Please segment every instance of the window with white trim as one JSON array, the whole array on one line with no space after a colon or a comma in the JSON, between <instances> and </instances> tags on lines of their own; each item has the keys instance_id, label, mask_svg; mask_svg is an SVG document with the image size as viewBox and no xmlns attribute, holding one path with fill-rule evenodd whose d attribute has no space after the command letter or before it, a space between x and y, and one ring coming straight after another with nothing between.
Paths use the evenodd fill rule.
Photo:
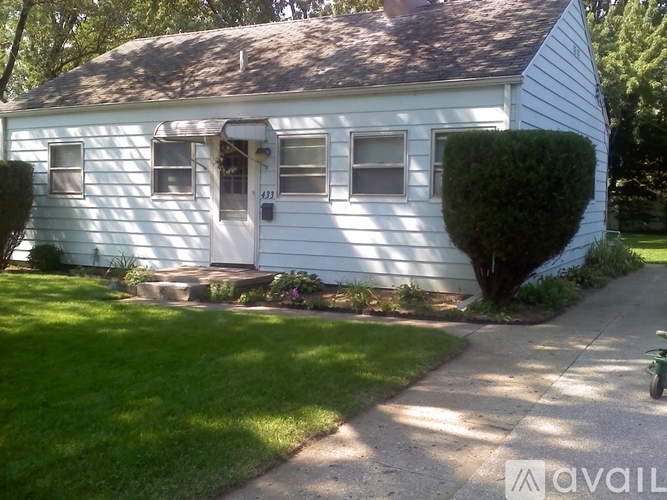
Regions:
<instances>
[{"instance_id":1,"label":"window with white trim","mask_svg":"<svg viewBox=\"0 0 667 500\"><path fill-rule=\"evenodd\" d=\"M153 186L152 190L154 195L194 195L194 175L195 171L193 159L193 145L188 142L153 141L153 162L152 166Z\"/></svg>"},{"instance_id":2,"label":"window with white trim","mask_svg":"<svg viewBox=\"0 0 667 500\"><path fill-rule=\"evenodd\" d=\"M390 133L352 133L351 168L352 172L351 185L351 192L353 196L366 195L405 196L406 162L406 132L392 132Z\"/></svg>"},{"instance_id":3,"label":"window with white trim","mask_svg":"<svg viewBox=\"0 0 667 500\"><path fill-rule=\"evenodd\" d=\"M83 196L83 143L50 143L49 148L49 194L54 195L64 195Z\"/></svg>"},{"instance_id":4,"label":"window with white trim","mask_svg":"<svg viewBox=\"0 0 667 500\"><path fill-rule=\"evenodd\" d=\"M443 166L443 162L446 140L449 135L453 133L457 133L474 130L495 130L495 127L471 127L466 128L443 130L434 130L432 135L431 188L431 196L435 198L441 197Z\"/></svg>"},{"instance_id":5,"label":"window with white trim","mask_svg":"<svg viewBox=\"0 0 667 500\"><path fill-rule=\"evenodd\" d=\"M327 135L309 135L307 136L279 136L279 159L278 170L280 195L327 195Z\"/></svg>"},{"instance_id":6,"label":"window with white trim","mask_svg":"<svg viewBox=\"0 0 667 500\"><path fill-rule=\"evenodd\" d=\"M448 132L434 132L432 144L433 144L432 168L431 181L432 184L431 189L431 195L434 197L440 197L442 188L443 160L446 139L448 135Z\"/></svg>"}]
</instances>

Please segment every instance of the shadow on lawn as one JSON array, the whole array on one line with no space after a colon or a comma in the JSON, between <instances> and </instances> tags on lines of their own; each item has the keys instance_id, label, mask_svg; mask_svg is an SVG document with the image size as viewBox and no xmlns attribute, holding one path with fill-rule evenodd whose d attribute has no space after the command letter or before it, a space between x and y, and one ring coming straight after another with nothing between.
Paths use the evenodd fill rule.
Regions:
<instances>
[{"instance_id":1,"label":"shadow on lawn","mask_svg":"<svg viewBox=\"0 0 667 500\"><path fill-rule=\"evenodd\" d=\"M278 463L311 437L330 431L343 418L396 391L420 373L442 360L442 332L425 330L416 343L416 330L394 327L390 336L385 325L330 323L308 319L149 307L98 299L111 298L108 290L88 281L50 280L48 286L32 276L0 302L0 350L6 358L0 370L3 446L0 453L7 497L81 496L124 496L195 497L227 488Z\"/></svg>"}]
</instances>

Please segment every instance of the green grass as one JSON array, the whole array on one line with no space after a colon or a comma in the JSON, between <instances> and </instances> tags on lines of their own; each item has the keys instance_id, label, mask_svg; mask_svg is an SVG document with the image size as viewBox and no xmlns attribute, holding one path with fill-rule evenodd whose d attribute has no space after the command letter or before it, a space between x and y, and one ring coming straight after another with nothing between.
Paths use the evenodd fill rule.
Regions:
<instances>
[{"instance_id":1,"label":"green grass","mask_svg":"<svg viewBox=\"0 0 667 500\"><path fill-rule=\"evenodd\" d=\"M185 498L213 496L285 459L301 444L334 428L340 421L381 398L391 395L431 368L456 355L465 343L436 329L421 329L372 323L332 322L314 319L255 314L239 314L140 305L116 300L102 280L29 274L0 274L0 498Z\"/></svg>"},{"instance_id":2,"label":"green grass","mask_svg":"<svg viewBox=\"0 0 667 500\"><path fill-rule=\"evenodd\" d=\"M655 234L644 234L622 233L621 237L622 241L638 254L645 259L646 263L667 263L667 236Z\"/></svg>"}]
</instances>

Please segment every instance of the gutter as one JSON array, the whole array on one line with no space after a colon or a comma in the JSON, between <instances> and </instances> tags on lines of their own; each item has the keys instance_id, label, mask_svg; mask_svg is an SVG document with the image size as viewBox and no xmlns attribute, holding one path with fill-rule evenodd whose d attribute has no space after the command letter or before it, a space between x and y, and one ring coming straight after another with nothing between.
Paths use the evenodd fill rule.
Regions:
<instances>
[{"instance_id":1,"label":"gutter","mask_svg":"<svg viewBox=\"0 0 667 500\"><path fill-rule=\"evenodd\" d=\"M190 106L200 104L247 102L263 102L325 98L346 97L356 95L379 95L395 93L403 93L424 92L447 89L471 88L517 84L523 84L523 75L511 76L450 80L431 82L344 88L342 89L302 90L268 93L228 95L224 96L187 98L179 99L165 99L153 101L144 101L125 103L105 103L76 106L66 106L5 111L0 110L0 118L4 116L29 116L37 114L58 114L64 111L69 113L105 109L139 109L151 107L162 107L167 103L171 105Z\"/></svg>"}]
</instances>

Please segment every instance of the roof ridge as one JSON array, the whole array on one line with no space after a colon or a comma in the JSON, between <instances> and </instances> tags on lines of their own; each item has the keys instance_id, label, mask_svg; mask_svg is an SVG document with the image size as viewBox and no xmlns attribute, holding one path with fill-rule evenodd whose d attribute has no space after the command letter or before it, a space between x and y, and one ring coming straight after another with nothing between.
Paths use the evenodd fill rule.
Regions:
<instances>
[{"instance_id":1,"label":"roof ridge","mask_svg":"<svg viewBox=\"0 0 667 500\"><path fill-rule=\"evenodd\" d=\"M140 41L156 40L162 38L167 38L183 36L193 36L199 34L211 34L219 32L250 30L262 27L275 26L283 24L300 24L308 22L320 21L381 13L384 10L375 10L371 11L356 12L314 17L299 19L288 19L252 24L214 28L176 33L169 33L158 35L134 38L122 44ZM468 0L453 0L459 2L470 1ZM433 6L428 5L420 8Z\"/></svg>"},{"instance_id":2,"label":"roof ridge","mask_svg":"<svg viewBox=\"0 0 667 500\"><path fill-rule=\"evenodd\" d=\"M219 96L259 95L362 88L510 77L521 75L572 0L456 0L424 7L409 15L388 19L381 10L332 16L170 34L131 40L0 107L0 112L22 109L67 107L190 99ZM249 64L243 72L239 68L239 52L241 48L249 51Z\"/></svg>"}]
</instances>

